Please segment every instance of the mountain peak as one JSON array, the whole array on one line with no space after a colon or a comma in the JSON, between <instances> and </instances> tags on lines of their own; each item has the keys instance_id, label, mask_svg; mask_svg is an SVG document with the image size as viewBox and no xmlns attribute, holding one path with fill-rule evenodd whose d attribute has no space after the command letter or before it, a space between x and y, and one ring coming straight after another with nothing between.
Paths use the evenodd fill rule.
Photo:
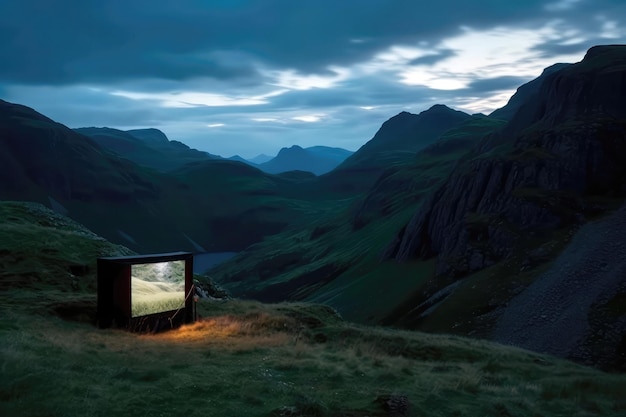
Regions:
<instances>
[{"instance_id":1,"label":"mountain peak","mask_svg":"<svg viewBox=\"0 0 626 417\"><path fill-rule=\"evenodd\" d=\"M289 155L306 153L306 151L301 147L297 145L293 145L290 147L282 147L277 156L284 155L282 156Z\"/></svg>"},{"instance_id":2,"label":"mountain peak","mask_svg":"<svg viewBox=\"0 0 626 417\"><path fill-rule=\"evenodd\" d=\"M136 138L142 141L147 142L154 142L166 144L170 141L163 132L158 129L154 128L146 128L144 129L137 129L127 130L126 132Z\"/></svg>"},{"instance_id":3,"label":"mountain peak","mask_svg":"<svg viewBox=\"0 0 626 417\"><path fill-rule=\"evenodd\" d=\"M608 60L612 61L617 60L622 61L626 60L626 45L620 45L615 44L611 45L599 45L591 47L587 52L583 59L583 63L596 60L601 60L603 61Z\"/></svg>"},{"instance_id":4,"label":"mountain peak","mask_svg":"<svg viewBox=\"0 0 626 417\"><path fill-rule=\"evenodd\" d=\"M436 111L454 111L454 110L447 106L443 104L435 104L425 111L421 112L424 113Z\"/></svg>"},{"instance_id":5,"label":"mountain peak","mask_svg":"<svg viewBox=\"0 0 626 417\"><path fill-rule=\"evenodd\" d=\"M419 113L419 116L428 116L432 115L436 116L459 115L470 116L465 113L461 111L455 110L445 105L441 104L435 104L428 109Z\"/></svg>"},{"instance_id":6,"label":"mountain peak","mask_svg":"<svg viewBox=\"0 0 626 417\"><path fill-rule=\"evenodd\" d=\"M511 120L507 128L510 131L519 131L535 123L541 123L544 127L553 126L568 119L574 120L582 118L599 117L621 118L626 117L626 104L624 100L624 91L626 91L626 45L603 45L590 48L582 61L578 63L569 65L544 77L543 81L536 86L536 93L527 97L523 104Z\"/></svg>"},{"instance_id":7,"label":"mountain peak","mask_svg":"<svg viewBox=\"0 0 626 417\"><path fill-rule=\"evenodd\" d=\"M281 149L276 157L259 165L262 170L269 173L279 173L296 170L301 171L307 171L317 175L321 175L330 171L346 159L352 152L339 148L332 148L324 146L317 146L304 149L300 146L296 145L289 147L285 147Z\"/></svg>"},{"instance_id":8,"label":"mountain peak","mask_svg":"<svg viewBox=\"0 0 626 417\"><path fill-rule=\"evenodd\" d=\"M433 106L417 115L404 111L385 121L374 137L360 148L357 152L352 155L341 165L339 169L362 169L366 167L374 172L373 168L382 169L381 161L385 160L382 156L389 157L390 153L395 153L400 157L416 152L435 142L444 132L472 118L469 114L451 109L444 105L439 104Z\"/></svg>"}]
</instances>

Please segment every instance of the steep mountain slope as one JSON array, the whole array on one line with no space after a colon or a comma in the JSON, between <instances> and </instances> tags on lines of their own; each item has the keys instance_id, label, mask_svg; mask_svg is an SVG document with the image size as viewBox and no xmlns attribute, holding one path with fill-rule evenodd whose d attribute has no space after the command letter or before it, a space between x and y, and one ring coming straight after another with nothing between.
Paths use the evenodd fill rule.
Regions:
<instances>
[{"instance_id":1,"label":"steep mountain slope","mask_svg":"<svg viewBox=\"0 0 626 417\"><path fill-rule=\"evenodd\" d=\"M486 335L498 316L506 313L508 300L535 279L523 273L528 268L552 259L582 223L610 212L621 205L626 192L626 46L609 46L591 48L581 63L566 67L547 76L541 85L538 94L522 104L502 133L490 136L461 164L401 231L387 250L387 257L399 260L436 259L436 274L410 302L396 312L390 320L419 328L428 327L442 331L454 331L456 319L444 319L443 315L451 316L451 305L460 301L455 295L475 287L479 278L461 278L489 267L493 271L506 265L523 269L498 278L501 294L454 309L456 315L463 314L470 317L475 329ZM615 361L623 349L613 335L598 336L597 327L581 338L599 337L609 345ZM622 308L617 317L602 316L622 335L626 335L626 328L617 318L626 312ZM589 304L622 296L624 289L618 287L601 299L588 298ZM563 332L568 326L561 326L562 332L549 336L566 344L571 342ZM543 315L535 325L539 332L541 322L555 320L555 309L552 313ZM610 280L614 265L609 265L607 271L595 279ZM586 359L604 366L605 356ZM584 270L577 273L577 279L586 281L589 277ZM585 314L591 324L591 317L595 309ZM489 283L483 282L484 292ZM588 297L595 293L589 289ZM576 343L588 343L578 339Z\"/></svg>"},{"instance_id":2,"label":"steep mountain slope","mask_svg":"<svg viewBox=\"0 0 626 417\"><path fill-rule=\"evenodd\" d=\"M86 280L85 275L94 276L96 264L96 258L100 256L126 256L134 253L125 247L112 244L79 224L37 203L26 202L0 201L0 263L3 267L0 271L0 292L24 288L36 288L40 290L59 290L66 292L83 290L95 293L95 280Z\"/></svg>"},{"instance_id":3,"label":"steep mountain slope","mask_svg":"<svg viewBox=\"0 0 626 417\"><path fill-rule=\"evenodd\" d=\"M33 190L38 187L45 188L57 196L84 201L96 199L106 199L116 201L127 201L139 196L154 197L158 191L155 186L132 164L119 160L88 139L26 107L0 101L0 133L3 163L0 168L3 180L0 186L3 194L9 197L13 194L18 194L25 190Z\"/></svg>"},{"instance_id":4,"label":"steep mountain slope","mask_svg":"<svg viewBox=\"0 0 626 417\"><path fill-rule=\"evenodd\" d=\"M314 221L304 230L288 230L256 245L231 262L218 267L211 272L236 294L266 300L311 300L332 305L346 317L364 322L388 324L422 330L491 338L498 323L518 322L522 328L530 319L541 333L529 338L528 347L540 346L534 341L548 339L559 348L550 351L607 369L625 369L624 280L619 274L621 264L590 255L595 251L576 251L569 242L598 242L586 229L576 232L584 224L610 214L623 204L626 190L626 46L592 48L581 63L549 71L520 105L509 122L495 118L475 116L440 135L438 142L417 153L412 161L388 166L362 196L354 190L345 206ZM555 316L570 308L564 305L538 307L538 300L567 304L583 293L587 323L574 347L564 333L547 333L551 321L561 323L560 332L581 327L568 322L581 316L564 314L562 322ZM558 260L559 253L588 254L590 264ZM578 287L566 295L553 295L569 287L573 279ZM321 182L341 173L341 167L320 178ZM545 298L538 297L535 288L549 288ZM498 340L520 343L521 331L515 340L501 335ZM517 315L508 309L509 303L522 313ZM626 241L614 240L616 247L626 246ZM598 264L601 271L590 273ZM594 286L584 286L592 278Z\"/></svg>"},{"instance_id":5,"label":"steep mountain slope","mask_svg":"<svg viewBox=\"0 0 626 417\"><path fill-rule=\"evenodd\" d=\"M147 128L143 129L131 129L126 132L140 140L149 147L160 151L169 158L173 158L180 161L177 166L181 166L189 162L202 161L208 159L218 159L221 157L209 153L192 148L182 142L175 140L171 140L160 130L153 128Z\"/></svg>"},{"instance_id":6,"label":"steep mountain slope","mask_svg":"<svg viewBox=\"0 0 626 417\"><path fill-rule=\"evenodd\" d=\"M190 245L178 231L174 216L164 213L163 197L176 189L176 185L153 172L148 172L102 148L93 141L43 116L29 108L0 101L0 178L0 198L41 202L87 225L97 233L117 242L123 242L138 251L153 250L167 246ZM171 236L171 242L167 242L164 236Z\"/></svg>"},{"instance_id":7,"label":"steep mountain slope","mask_svg":"<svg viewBox=\"0 0 626 417\"><path fill-rule=\"evenodd\" d=\"M389 249L398 260L413 256L439 255L439 273L446 273L454 270L458 273L475 270L507 255L515 242L515 233L510 226L520 230L541 229L551 230L580 219L587 213L603 211L595 200L603 196L621 198L624 192L626 149L624 128L626 124L626 80L622 79L625 70L622 65L626 60L626 47L592 48L581 63L568 67L549 76L543 84L538 98L524 104L506 127L506 133L490 137L481 145L472 158L459 167L433 197L428 207L421 210L407 227L396 246ZM483 248L478 255L465 253L469 242L487 233L500 239L486 239L490 249ZM470 239L465 217L470 214L480 217L490 230L474 230ZM498 217L498 226L491 221L490 216ZM423 231L427 233L429 239L423 239Z\"/></svg>"},{"instance_id":8,"label":"steep mountain slope","mask_svg":"<svg viewBox=\"0 0 626 417\"><path fill-rule=\"evenodd\" d=\"M193 149L178 141L171 141L160 131L156 129L144 129L124 131L110 128L100 128L90 127L73 129L77 132L91 138L101 146L111 150L121 156L142 166L165 172L179 168L188 163L218 158L210 154Z\"/></svg>"},{"instance_id":9,"label":"steep mountain slope","mask_svg":"<svg viewBox=\"0 0 626 417\"><path fill-rule=\"evenodd\" d=\"M576 233L566 248L561 252L552 265L519 294L513 297L498 320L491 337L496 341L554 355L572 358L584 363L602 362L607 369L626 371L626 339L623 334L626 327L626 309L623 303L626 292L626 248L624 234L626 227L626 205L602 220L585 224ZM567 328L565 335L562 328Z\"/></svg>"},{"instance_id":10,"label":"steep mountain slope","mask_svg":"<svg viewBox=\"0 0 626 417\"><path fill-rule=\"evenodd\" d=\"M210 273L236 294L268 301L305 299L328 303L340 309L344 316L362 321L376 322L389 314L420 282L410 277L432 271L432 264L418 263L410 266L379 262L380 253L398 228L409 219L413 210L420 205L424 197L446 178L460 158L484 135L501 127L504 122L483 117L472 117L466 122L444 133L436 143L417 153L411 161L388 168L365 195L346 199L333 210L322 214L303 228L289 229L252 247L231 262L219 266ZM393 276L393 286L388 285Z\"/></svg>"},{"instance_id":11,"label":"steep mountain slope","mask_svg":"<svg viewBox=\"0 0 626 417\"><path fill-rule=\"evenodd\" d=\"M186 165L174 174L165 174L141 167L98 145L95 141L51 120L29 108L1 101L0 109L0 199L22 200L39 202L73 218L111 241L123 243L138 252L183 250L204 251L238 251L272 233L318 209L317 202L306 200L311 198L332 199L323 193L307 192L307 187L314 185L307 181L303 184L297 179L275 177L237 162L210 159ZM119 142L120 137L128 144L141 148L132 138L114 131L118 137L110 139ZM265 191L254 187L260 182L268 184ZM230 222L221 224L224 215Z\"/></svg>"},{"instance_id":12,"label":"steep mountain slope","mask_svg":"<svg viewBox=\"0 0 626 417\"><path fill-rule=\"evenodd\" d=\"M374 137L332 171L321 178L322 184L345 193L352 194L365 192L387 168L413 160L415 153L436 141L440 135L449 130L472 118L472 116L462 112L453 110L443 105L436 105L418 115L405 112L401 113L386 121L377 132Z\"/></svg>"},{"instance_id":13,"label":"steep mountain slope","mask_svg":"<svg viewBox=\"0 0 626 417\"><path fill-rule=\"evenodd\" d=\"M506 120L511 120L520 107L526 103L536 98L537 95L543 82L547 76L572 64L558 63L544 69L541 75L537 78L519 87L514 95L509 100L505 106L490 113L489 117Z\"/></svg>"},{"instance_id":14,"label":"steep mountain slope","mask_svg":"<svg viewBox=\"0 0 626 417\"><path fill-rule=\"evenodd\" d=\"M341 165L340 169L363 166L376 166L384 162L378 159L383 155L392 151L415 152L431 144L442 134L449 129L459 125L472 117L468 114L453 110L443 105L436 105L418 115L402 112L385 122L373 138L364 145Z\"/></svg>"}]
</instances>

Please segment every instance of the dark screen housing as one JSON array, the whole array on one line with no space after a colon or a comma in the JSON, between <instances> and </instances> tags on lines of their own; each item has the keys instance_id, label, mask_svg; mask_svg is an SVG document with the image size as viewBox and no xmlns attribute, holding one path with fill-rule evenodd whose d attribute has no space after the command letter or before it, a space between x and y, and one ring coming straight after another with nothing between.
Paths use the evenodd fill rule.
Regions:
<instances>
[{"instance_id":1,"label":"dark screen housing","mask_svg":"<svg viewBox=\"0 0 626 417\"><path fill-rule=\"evenodd\" d=\"M97 259L98 291L97 325L101 328L115 327L128 329L132 331L158 331L178 327L185 323L194 322L193 281L193 254L186 252L116 257L103 257Z\"/></svg>"}]
</instances>

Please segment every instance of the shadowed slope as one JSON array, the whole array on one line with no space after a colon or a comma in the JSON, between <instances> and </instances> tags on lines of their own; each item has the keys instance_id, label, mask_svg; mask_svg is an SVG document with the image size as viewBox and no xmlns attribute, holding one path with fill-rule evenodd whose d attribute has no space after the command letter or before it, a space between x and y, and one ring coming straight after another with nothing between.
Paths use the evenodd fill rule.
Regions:
<instances>
[{"instance_id":1,"label":"shadowed slope","mask_svg":"<svg viewBox=\"0 0 626 417\"><path fill-rule=\"evenodd\" d=\"M321 183L330 188L338 190L344 193L353 194L365 192L376 180L385 169L412 161L416 152L435 142L439 136L449 129L457 126L473 117L462 112L453 110L443 105L436 105L418 115L402 112L386 121L377 132L374 137L332 171L320 178Z\"/></svg>"},{"instance_id":2,"label":"shadowed slope","mask_svg":"<svg viewBox=\"0 0 626 417\"><path fill-rule=\"evenodd\" d=\"M432 264L422 263L408 266L391 263L380 264L380 254L391 237L421 203L423 198L445 179L457 162L483 136L502 126L504 122L482 117L473 117L461 125L444 133L436 143L417 153L412 161L386 169L365 195L345 200L343 206L326 213L299 230L290 229L250 248L239 257L217 267L210 274L237 294L269 301L306 299L328 303L337 308L347 317L361 321L375 322L386 316L422 283L418 276L432 270Z\"/></svg>"},{"instance_id":3,"label":"shadowed slope","mask_svg":"<svg viewBox=\"0 0 626 417\"><path fill-rule=\"evenodd\" d=\"M170 171L181 167L188 163L213 159L218 157L190 148L179 141L171 141L160 131L156 129L144 129L124 131L110 128L99 128L91 127L75 129L73 130L91 138L103 147L141 166L151 168L163 172Z\"/></svg>"},{"instance_id":4,"label":"shadowed slope","mask_svg":"<svg viewBox=\"0 0 626 417\"><path fill-rule=\"evenodd\" d=\"M531 288L543 271L584 223L610 213L623 204L626 191L626 46L593 47L581 63L568 66L547 76L537 94L524 103L503 131L486 138L421 207L388 247L387 257L402 261L436 260L436 274L408 301L388 318L388 322L401 323L409 327L440 331L477 334L487 338L500 315L507 315L508 302L526 287ZM607 265L607 272L595 275L585 268L570 270L583 287L580 293L589 297L580 307L595 305L582 314L594 325L582 338L571 339L568 328L579 326L579 317L570 315L556 330L547 323L559 320L562 304L543 315L532 325L538 339L551 339L552 351L608 369L616 362L624 362L622 342L613 335L626 335L626 324L601 306L608 300L622 297L624 278L616 286L610 271L620 266L615 261ZM608 284L599 300L593 284L585 285L593 277ZM582 357L577 346L594 346L597 339L608 348L589 350ZM602 330L602 321L613 330ZM596 239L586 238L585 243L592 244ZM568 303L563 298L556 303Z\"/></svg>"},{"instance_id":5,"label":"shadowed slope","mask_svg":"<svg viewBox=\"0 0 626 417\"><path fill-rule=\"evenodd\" d=\"M398 413L444 417L452 415L490 416L515 415L541 415L547 417L583 414L590 416L622 415L626 410L623 397L626 381L622 376L609 375L551 357L479 341L453 337L360 326L345 322L330 307L300 303L266 305L254 302L201 300L198 304L200 322L156 335L141 335L113 329L99 330L89 322L95 307L95 288L88 282L95 282L93 270L80 277L80 285L72 289L63 270L44 270L49 264L64 264L66 256L77 256L85 261L96 253L115 255L118 249L71 221L33 204L1 203L0 210L11 218L20 239L7 245L4 239L0 260L9 272L15 265L7 261L22 251L17 242L57 239L61 251L55 254L31 253L31 266L21 270L27 278L45 277L46 281L27 288L9 287L0 290L0 414L8 416L69 415L91 416L110 415L178 415L183 411L186 416L251 416L312 415L321 417L352 416L394 416ZM72 250L79 238L83 242L81 255ZM36 235L23 234L30 226L39 229ZM53 217L56 225L42 227Z\"/></svg>"},{"instance_id":6,"label":"shadowed slope","mask_svg":"<svg viewBox=\"0 0 626 417\"><path fill-rule=\"evenodd\" d=\"M323 192L308 192L316 186L307 180L289 179L271 176L241 163L202 157L202 161L184 165L175 172L164 174L135 164L100 146L93 140L47 118L27 107L0 101L0 198L41 202L79 221L112 241L121 242L139 252L163 252L175 250L238 251L260 240L265 236L282 230L286 225L320 209L317 199L322 199L321 206L325 208L330 197ZM141 144L127 134L113 131L119 140L143 150Z\"/></svg>"}]
</instances>

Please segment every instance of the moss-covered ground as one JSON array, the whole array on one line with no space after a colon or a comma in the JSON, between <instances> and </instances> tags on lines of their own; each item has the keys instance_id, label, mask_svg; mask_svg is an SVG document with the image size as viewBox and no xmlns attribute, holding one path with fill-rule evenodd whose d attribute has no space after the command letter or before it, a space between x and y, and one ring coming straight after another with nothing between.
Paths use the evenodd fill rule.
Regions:
<instances>
[{"instance_id":1,"label":"moss-covered ground","mask_svg":"<svg viewBox=\"0 0 626 417\"><path fill-rule=\"evenodd\" d=\"M137 334L118 329L99 329L94 326L96 306L94 261L97 256L124 254L128 250L112 245L78 225L39 206L20 203L1 203L0 240L1 285L0 290L0 416L396 416L626 416L626 376L608 374L562 360L495 344L446 335L434 335L359 325L344 321L332 308L304 303L263 304L258 302L201 300L198 304L199 320L194 324L159 334Z\"/></svg>"},{"instance_id":2,"label":"moss-covered ground","mask_svg":"<svg viewBox=\"0 0 626 417\"><path fill-rule=\"evenodd\" d=\"M378 399L391 396L405 399L408 406L405 416L626 416L626 377L611 375L563 361L515 349L467 339L359 326L344 322L323 306L300 304L264 304L238 301L200 302L202 319L193 325L154 335L141 335L118 330L100 330L88 322L71 320L47 313L46 302L29 295L7 303L11 291L0 295L3 299L0 323L0 414L10 416L269 416L380 416L393 415ZM72 296L65 303L72 304Z\"/></svg>"}]
</instances>

